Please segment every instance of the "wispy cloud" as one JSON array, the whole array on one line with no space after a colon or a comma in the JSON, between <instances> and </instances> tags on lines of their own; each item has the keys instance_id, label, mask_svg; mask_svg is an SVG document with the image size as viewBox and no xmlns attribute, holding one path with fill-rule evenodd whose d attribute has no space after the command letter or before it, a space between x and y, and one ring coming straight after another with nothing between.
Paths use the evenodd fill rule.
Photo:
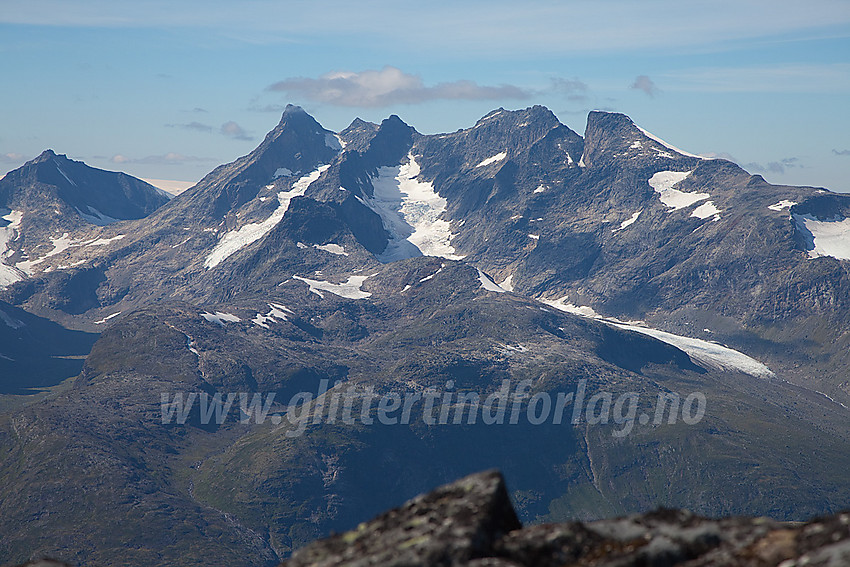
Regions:
<instances>
[{"instance_id":1,"label":"wispy cloud","mask_svg":"<svg viewBox=\"0 0 850 567\"><path fill-rule=\"evenodd\" d=\"M799 93L850 93L850 64L844 63L829 64L784 65L753 67L723 67L701 68L665 74L665 89L681 91L722 92L776 92Z\"/></svg>"},{"instance_id":2,"label":"wispy cloud","mask_svg":"<svg viewBox=\"0 0 850 567\"><path fill-rule=\"evenodd\" d=\"M166 127L177 128L201 132L205 132L209 133L213 131L214 128L212 126L194 121L193 122L182 124L167 124Z\"/></svg>"},{"instance_id":3,"label":"wispy cloud","mask_svg":"<svg viewBox=\"0 0 850 567\"><path fill-rule=\"evenodd\" d=\"M269 86L266 90L284 92L291 96L338 106L359 107L383 107L399 104L414 104L437 100L520 100L530 98L531 92L514 85L484 86L468 80L440 83L428 87L418 75L406 73L392 66L386 66L379 70L367 70L359 72L345 71L327 73L317 78L295 77L282 80Z\"/></svg>"},{"instance_id":4,"label":"wispy cloud","mask_svg":"<svg viewBox=\"0 0 850 567\"><path fill-rule=\"evenodd\" d=\"M134 158L128 157L122 154L115 154L108 160L112 163L117 164L142 164L165 165L180 165L188 163L206 162L215 161L213 159L186 155L174 152L170 152L165 154L148 156L141 158Z\"/></svg>"},{"instance_id":5,"label":"wispy cloud","mask_svg":"<svg viewBox=\"0 0 850 567\"><path fill-rule=\"evenodd\" d=\"M27 158L22 154L14 152L8 152L10 153L0 154L0 162L5 163L11 163L15 164L24 162Z\"/></svg>"},{"instance_id":6,"label":"wispy cloud","mask_svg":"<svg viewBox=\"0 0 850 567\"><path fill-rule=\"evenodd\" d=\"M585 102L588 98L589 88L587 84L577 79L555 78L551 80L551 86L550 90L555 93L563 95L569 100L575 102Z\"/></svg>"},{"instance_id":7,"label":"wispy cloud","mask_svg":"<svg viewBox=\"0 0 850 567\"><path fill-rule=\"evenodd\" d=\"M655 97L659 90L651 78L646 75L638 75L630 86L631 89L639 90L651 97Z\"/></svg>"},{"instance_id":8,"label":"wispy cloud","mask_svg":"<svg viewBox=\"0 0 850 567\"><path fill-rule=\"evenodd\" d=\"M743 168L749 171L759 173L773 173L780 174L785 173L787 169L795 168L804 166L800 164L799 158L793 157L785 158L778 161L772 161L765 164L754 162L747 163L742 165Z\"/></svg>"},{"instance_id":9,"label":"wispy cloud","mask_svg":"<svg viewBox=\"0 0 850 567\"><path fill-rule=\"evenodd\" d=\"M684 47L728 49L732 42L791 36L816 37L847 33L850 16L845 0L809 0L805 3L794 0L722 0L690 2L684 10L681 3L673 0L605 0L577 2L474 0L462 3L439 1L414 5L386 0L364 0L360 2L329 0L325 2L260 0L244 3L214 2L214 10L202 0L126 2L107 0L5 0L0 16L1 23L97 27L159 27L213 30L226 37L254 43L261 36L266 41L284 42L307 38L347 37L362 44L399 46L419 50L423 44L432 50L455 55L457 49L500 55L518 53L570 53ZM574 25L565 33L564 22L590 22L594 25Z\"/></svg>"},{"instance_id":10,"label":"wispy cloud","mask_svg":"<svg viewBox=\"0 0 850 567\"><path fill-rule=\"evenodd\" d=\"M233 121L224 122L221 127L217 129L210 125L195 121L181 124L166 124L167 127L207 133L219 133L229 138L238 140L251 141L255 139L247 132L237 123Z\"/></svg>"},{"instance_id":11,"label":"wispy cloud","mask_svg":"<svg viewBox=\"0 0 850 567\"><path fill-rule=\"evenodd\" d=\"M850 149L838 150L834 149L832 150L833 154L840 156L850 156Z\"/></svg>"},{"instance_id":12,"label":"wispy cloud","mask_svg":"<svg viewBox=\"0 0 850 567\"><path fill-rule=\"evenodd\" d=\"M250 141L254 139L254 137L248 134L240 125L233 121L228 121L221 126L220 133L229 138L246 141Z\"/></svg>"}]
</instances>

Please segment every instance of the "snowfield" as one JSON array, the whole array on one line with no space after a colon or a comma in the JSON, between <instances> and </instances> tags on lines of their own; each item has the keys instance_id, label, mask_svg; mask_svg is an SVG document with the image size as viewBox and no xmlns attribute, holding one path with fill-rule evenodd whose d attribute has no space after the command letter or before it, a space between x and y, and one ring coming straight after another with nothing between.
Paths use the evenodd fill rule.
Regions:
<instances>
[{"instance_id":1,"label":"snowfield","mask_svg":"<svg viewBox=\"0 0 850 567\"><path fill-rule=\"evenodd\" d=\"M378 260L385 263L425 255L457 260L465 256L457 255L450 243L453 237L449 222L439 218L446 209L447 201L436 192L431 182L421 182L416 179L420 172L420 168L411 152L406 163L400 166L379 168L377 177L372 179L373 196L360 201L379 215L385 230L389 233L390 239L385 250L377 256Z\"/></svg>"},{"instance_id":2,"label":"snowfield","mask_svg":"<svg viewBox=\"0 0 850 567\"><path fill-rule=\"evenodd\" d=\"M488 277L485 273L478 269L478 278L480 282L482 288L488 291L500 293L504 293L507 291L501 287Z\"/></svg>"},{"instance_id":3,"label":"snowfield","mask_svg":"<svg viewBox=\"0 0 850 567\"><path fill-rule=\"evenodd\" d=\"M626 220L621 222L619 228L613 230L616 232L624 229L631 225L638 220L639 217L642 212L642 209L632 214L630 218Z\"/></svg>"},{"instance_id":4,"label":"snowfield","mask_svg":"<svg viewBox=\"0 0 850 567\"><path fill-rule=\"evenodd\" d=\"M320 298L324 298L323 290L345 298L352 299L364 299L373 295L360 289L364 281L372 275L363 276L355 275L350 276L346 282L339 284L335 284L330 282L310 279L294 275L293 278L307 283L311 292L317 294Z\"/></svg>"},{"instance_id":5,"label":"snowfield","mask_svg":"<svg viewBox=\"0 0 850 567\"><path fill-rule=\"evenodd\" d=\"M206 312L201 314L201 317L207 321L218 324L223 327L224 327L227 322L239 322L242 320L240 318L234 315L222 312L217 311L214 313L210 313Z\"/></svg>"},{"instance_id":6,"label":"snowfield","mask_svg":"<svg viewBox=\"0 0 850 567\"><path fill-rule=\"evenodd\" d=\"M104 214L97 209L87 204L88 213L85 213L79 209L76 209L79 215L84 218L87 222L100 226L105 226L119 221L121 219L117 219Z\"/></svg>"},{"instance_id":7,"label":"snowfield","mask_svg":"<svg viewBox=\"0 0 850 567\"><path fill-rule=\"evenodd\" d=\"M507 156L506 152L501 152L484 160L475 166L476 168L483 167L504 160Z\"/></svg>"},{"instance_id":8,"label":"snowfield","mask_svg":"<svg viewBox=\"0 0 850 567\"><path fill-rule=\"evenodd\" d=\"M348 253L345 251L343 246L333 243L329 243L324 245L314 244L313 246L318 249L337 255L348 256Z\"/></svg>"},{"instance_id":9,"label":"snowfield","mask_svg":"<svg viewBox=\"0 0 850 567\"><path fill-rule=\"evenodd\" d=\"M660 144L666 148L684 156L706 160L713 159L707 157L694 154L687 152L676 147L638 126L636 126L645 136Z\"/></svg>"},{"instance_id":10,"label":"snowfield","mask_svg":"<svg viewBox=\"0 0 850 567\"><path fill-rule=\"evenodd\" d=\"M18 229L23 218L23 212L13 210L0 217L1 224L5 224L5 226L0 226L0 288L6 287L25 278L25 274L23 271L12 265L8 265L4 261L11 252L8 245L18 237Z\"/></svg>"},{"instance_id":11,"label":"snowfield","mask_svg":"<svg viewBox=\"0 0 850 567\"><path fill-rule=\"evenodd\" d=\"M270 310L266 315L259 313L252 319L253 323L264 328L268 329L270 328L267 323L275 323L279 320L288 321L288 314L295 314L285 306L275 303L268 303Z\"/></svg>"},{"instance_id":12,"label":"snowfield","mask_svg":"<svg viewBox=\"0 0 850 567\"><path fill-rule=\"evenodd\" d=\"M673 211L688 207L700 201L710 198L712 195L705 193L688 193L675 189L673 187L688 177L692 172L661 171L654 174L648 181L649 185L659 194L659 200Z\"/></svg>"},{"instance_id":13,"label":"snowfield","mask_svg":"<svg viewBox=\"0 0 850 567\"><path fill-rule=\"evenodd\" d=\"M821 220L809 214L802 215L794 214L792 218L797 228L807 240L810 258L829 256L843 260L850 260L850 218L840 218L828 220Z\"/></svg>"},{"instance_id":14,"label":"snowfield","mask_svg":"<svg viewBox=\"0 0 850 567\"><path fill-rule=\"evenodd\" d=\"M797 204L797 202L788 200L782 200L772 205L768 206L768 209L775 211L781 211L785 208L789 208Z\"/></svg>"},{"instance_id":15,"label":"snowfield","mask_svg":"<svg viewBox=\"0 0 850 567\"><path fill-rule=\"evenodd\" d=\"M203 265L207 269L214 268L227 258L242 248L262 238L280 222L288 209L292 198L303 195L311 184L319 178L322 173L331 166L323 165L307 175L302 177L294 183L289 191L282 191L278 193L279 206L266 220L259 223L250 223L241 227L237 230L232 230L225 233L205 260Z\"/></svg>"},{"instance_id":16,"label":"snowfield","mask_svg":"<svg viewBox=\"0 0 850 567\"><path fill-rule=\"evenodd\" d=\"M644 326L638 322L625 322L601 316L590 306L577 306L568 302L566 296L558 300L538 299L540 301L565 312L584 317L596 319L618 328L633 331L650 336L682 350L697 363L710 368L723 371L737 371L761 378L768 378L774 376L773 372L764 364L736 350L708 341L678 335Z\"/></svg>"},{"instance_id":17,"label":"snowfield","mask_svg":"<svg viewBox=\"0 0 850 567\"><path fill-rule=\"evenodd\" d=\"M721 212L715 205L713 201L709 201L697 207L696 207L690 216L695 217L701 219L705 219L714 216L715 220L719 220L719 213Z\"/></svg>"}]
</instances>

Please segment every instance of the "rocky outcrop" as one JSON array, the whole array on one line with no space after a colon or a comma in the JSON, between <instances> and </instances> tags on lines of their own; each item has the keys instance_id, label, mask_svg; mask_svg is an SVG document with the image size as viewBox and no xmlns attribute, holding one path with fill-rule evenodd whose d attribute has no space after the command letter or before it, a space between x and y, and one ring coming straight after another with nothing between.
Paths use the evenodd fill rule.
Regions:
<instances>
[{"instance_id":1,"label":"rocky outcrop","mask_svg":"<svg viewBox=\"0 0 850 567\"><path fill-rule=\"evenodd\" d=\"M842 566L850 564L850 512L803 523L783 523L764 518L745 518L707 519L683 510L658 510L644 514L587 523L575 522L521 527L508 499L505 485L500 472L490 471L467 477L422 496L360 525L354 530L316 542L298 551L280 567L335 566L515 566L554 567L567 565L608 567L729 566L751 567Z\"/></svg>"}]
</instances>

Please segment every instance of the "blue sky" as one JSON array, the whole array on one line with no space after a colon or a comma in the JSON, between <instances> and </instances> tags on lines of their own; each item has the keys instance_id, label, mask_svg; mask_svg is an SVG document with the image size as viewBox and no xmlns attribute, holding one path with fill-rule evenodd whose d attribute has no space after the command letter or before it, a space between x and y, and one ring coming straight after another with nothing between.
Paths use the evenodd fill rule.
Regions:
<instances>
[{"instance_id":1,"label":"blue sky","mask_svg":"<svg viewBox=\"0 0 850 567\"><path fill-rule=\"evenodd\" d=\"M339 131L356 117L377 122L394 113L425 134L466 128L495 107L519 108L542 103L581 135L589 109L624 111L646 129L688 152L727 157L772 182L821 186L850 193L850 0L692 1L647 0L406 2L400 1L207 1L0 0L0 176L48 148L101 168L124 171L143 178L195 181L216 166L251 151L277 123L286 102L300 104L327 128Z\"/></svg>"}]
</instances>

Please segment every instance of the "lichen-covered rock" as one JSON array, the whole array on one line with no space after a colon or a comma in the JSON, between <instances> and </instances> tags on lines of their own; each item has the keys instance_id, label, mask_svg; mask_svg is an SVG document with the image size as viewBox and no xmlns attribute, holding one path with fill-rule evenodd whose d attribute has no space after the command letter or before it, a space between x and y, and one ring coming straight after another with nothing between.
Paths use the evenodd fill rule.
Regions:
<instances>
[{"instance_id":1,"label":"lichen-covered rock","mask_svg":"<svg viewBox=\"0 0 850 567\"><path fill-rule=\"evenodd\" d=\"M521 527L509 502L503 479L497 471L470 476L431 492L359 526L356 530L316 542L297 552L282 567L392 566L543 567L581 566L608 567L801 567L844 567L850 564L850 512L805 523L783 523L764 518L707 519L683 510L659 510L644 514L587 523L578 522Z\"/></svg>"},{"instance_id":2,"label":"lichen-covered rock","mask_svg":"<svg viewBox=\"0 0 850 567\"><path fill-rule=\"evenodd\" d=\"M360 524L355 530L312 544L294 554L291 560L284 564L288 567L297 567L310 565L333 566L339 565L366 566L438 565L445 566L470 563L474 559L494 556L493 546L504 534L522 528L512 507L501 473L493 471L470 476L415 499L368 522ZM475 565L511 565L511 562L482 562Z\"/></svg>"}]
</instances>

